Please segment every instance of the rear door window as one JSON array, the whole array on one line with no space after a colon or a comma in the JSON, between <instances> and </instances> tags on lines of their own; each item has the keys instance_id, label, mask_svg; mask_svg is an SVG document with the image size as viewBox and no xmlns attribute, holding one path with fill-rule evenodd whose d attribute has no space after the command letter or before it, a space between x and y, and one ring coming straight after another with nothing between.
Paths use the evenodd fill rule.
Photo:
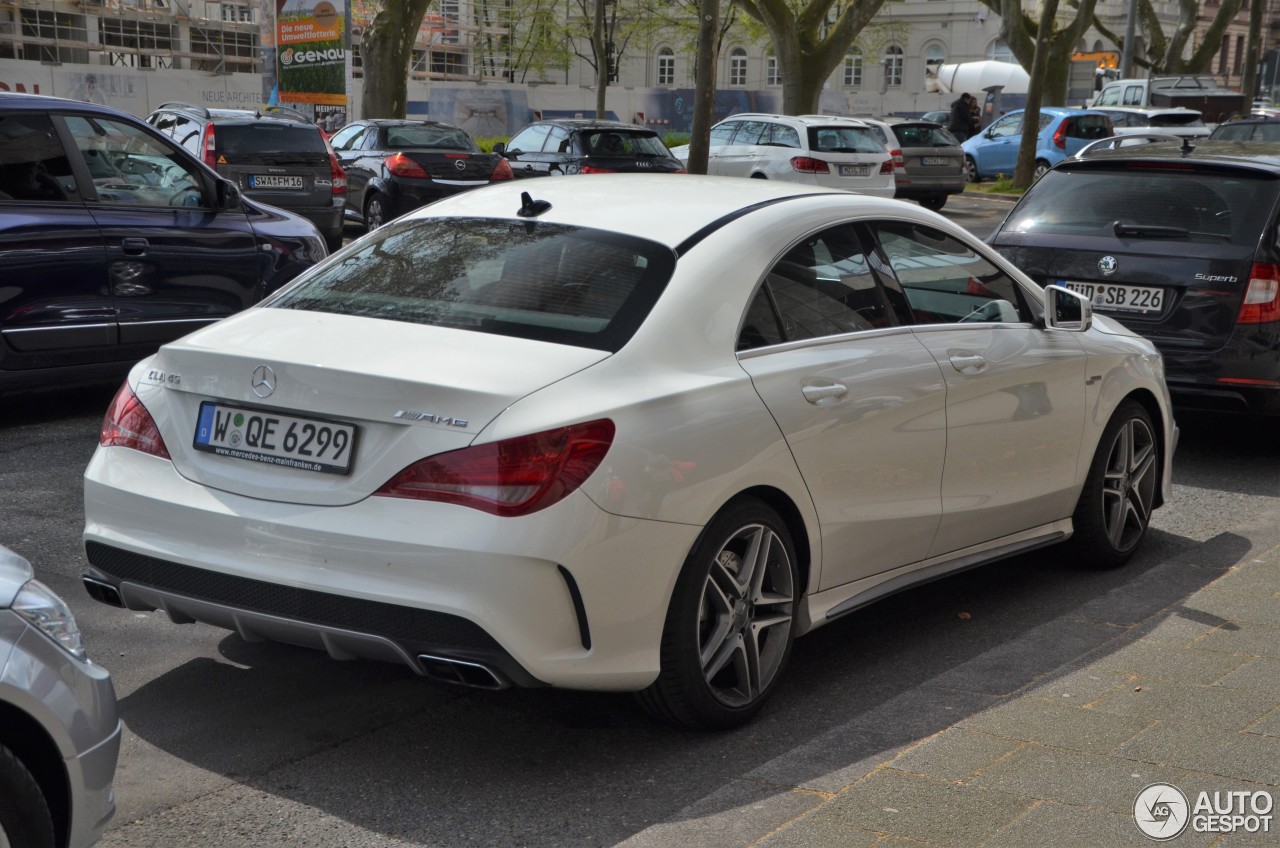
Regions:
<instances>
[{"instance_id":1,"label":"rear door window","mask_svg":"<svg viewBox=\"0 0 1280 848\"><path fill-rule=\"evenodd\" d=\"M63 201L78 200L77 185L68 159L50 118L45 115L14 114L0 117L0 201Z\"/></svg>"}]
</instances>

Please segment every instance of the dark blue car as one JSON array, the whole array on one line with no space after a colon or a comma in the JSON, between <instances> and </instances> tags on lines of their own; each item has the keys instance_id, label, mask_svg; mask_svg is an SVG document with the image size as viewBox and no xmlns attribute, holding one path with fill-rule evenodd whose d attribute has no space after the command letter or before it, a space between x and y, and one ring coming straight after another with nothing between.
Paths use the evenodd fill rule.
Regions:
<instances>
[{"instance_id":1,"label":"dark blue car","mask_svg":"<svg viewBox=\"0 0 1280 848\"><path fill-rule=\"evenodd\" d=\"M0 93L0 328L0 392L117 380L130 365L162 344L256 303L326 255L325 242L314 226L303 218L242 198L237 188L182 148L138 119L107 107L50 97Z\"/></svg>"}]
</instances>

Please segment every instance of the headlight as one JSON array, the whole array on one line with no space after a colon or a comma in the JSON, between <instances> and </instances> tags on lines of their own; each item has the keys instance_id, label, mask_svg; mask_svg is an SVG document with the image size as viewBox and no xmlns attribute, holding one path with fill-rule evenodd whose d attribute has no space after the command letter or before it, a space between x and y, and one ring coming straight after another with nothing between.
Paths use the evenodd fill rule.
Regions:
<instances>
[{"instance_id":1,"label":"headlight","mask_svg":"<svg viewBox=\"0 0 1280 848\"><path fill-rule=\"evenodd\" d=\"M304 238L306 242L305 256L306 260L313 264L323 261L329 254L326 244L323 238L308 236Z\"/></svg>"},{"instance_id":2,"label":"headlight","mask_svg":"<svg viewBox=\"0 0 1280 848\"><path fill-rule=\"evenodd\" d=\"M59 596L38 580L31 579L20 590L10 608L34 627L40 630L76 658L84 661L86 653L78 626L69 608Z\"/></svg>"}]
</instances>

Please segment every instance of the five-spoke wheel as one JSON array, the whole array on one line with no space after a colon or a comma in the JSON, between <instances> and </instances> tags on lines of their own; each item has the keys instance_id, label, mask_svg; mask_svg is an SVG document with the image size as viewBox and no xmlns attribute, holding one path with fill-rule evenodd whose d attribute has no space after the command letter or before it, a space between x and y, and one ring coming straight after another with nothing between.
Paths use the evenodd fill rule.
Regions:
<instances>
[{"instance_id":1,"label":"five-spoke wheel","mask_svg":"<svg viewBox=\"0 0 1280 848\"><path fill-rule=\"evenodd\" d=\"M1129 399L1120 405L1105 429L1074 515L1075 547L1082 556L1082 564L1094 568L1117 567L1127 561L1137 549L1148 528L1157 493L1161 466L1159 445L1150 416L1141 405Z\"/></svg>"}]
</instances>

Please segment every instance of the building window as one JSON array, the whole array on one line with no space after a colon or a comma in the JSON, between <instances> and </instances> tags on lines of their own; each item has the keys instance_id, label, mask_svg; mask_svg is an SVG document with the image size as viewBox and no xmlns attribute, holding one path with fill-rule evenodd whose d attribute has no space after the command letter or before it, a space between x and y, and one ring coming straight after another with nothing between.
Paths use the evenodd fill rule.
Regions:
<instances>
[{"instance_id":1,"label":"building window","mask_svg":"<svg viewBox=\"0 0 1280 848\"><path fill-rule=\"evenodd\" d=\"M107 55L110 64L114 66L154 68L172 68L173 27L127 19L103 17L99 20L101 43L108 48Z\"/></svg>"},{"instance_id":2,"label":"building window","mask_svg":"<svg viewBox=\"0 0 1280 848\"><path fill-rule=\"evenodd\" d=\"M729 61L729 85L733 87L745 87L747 83L747 55L745 49L738 47L731 50Z\"/></svg>"},{"instance_id":3,"label":"building window","mask_svg":"<svg viewBox=\"0 0 1280 848\"><path fill-rule=\"evenodd\" d=\"M1007 63L1013 63L1017 61L1007 43L1002 39L994 41L988 48L986 53L987 59Z\"/></svg>"},{"instance_id":4,"label":"building window","mask_svg":"<svg viewBox=\"0 0 1280 848\"><path fill-rule=\"evenodd\" d=\"M771 55L766 57L766 84L769 86L780 86L782 81L777 58Z\"/></svg>"},{"instance_id":5,"label":"building window","mask_svg":"<svg viewBox=\"0 0 1280 848\"><path fill-rule=\"evenodd\" d=\"M1234 74L1239 77L1242 73L1242 61L1245 51L1244 36L1237 36L1236 39L1234 65L1233 63Z\"/></svg>"},{"instance_id":6,"label":"building window","mask_svg":"<svg viewBox=\"0 0 1280 848\"><path fill-rule=\"evenodd\" d=\"M673 49L665 47L659 50L657 61L657 84L661 86L667 86L674 85L675 81L675 58Z\"/></svg>"},{"instance_id":7,"label":"building window","mask_svg":"<svg viewBox=\"0 0 1280 848\"><path fill-rule=\"evenodd\" d=\"M886 86L897 87L902 86L903 78L903 66L904 56L902 48L895 46L890 46L885 52L883 61Z\"/></svg>"},{"instance_id":8,"label":"building window","mask_svg":"<svg viewBox=\"0 0 1280 848\"><path fill-rule=\"evenodd\" d=\"M197 56L193 61L193 69L217 73L244 72L251 73L260 72L260 60L261 52L257 31L237 33L228 31L224 32L193 28L190 36L191 52Z\"/></svg>"},{"instance_id":9,"label":"building window","mask_svg":"<svg viewBox=\"0 0 1280 848\"><path fill-rule=\"evenodd\" d=\"M945 60L945 49L941 44L935 43L931 43L924 49L925 69L927 76L935 76Z\"/></svg>"},{"instance_id":10,"label":"building window","mask_svg":"<svg viewBox=\"0 0 1280 848\"><path fill-rule=\"evenodd\" d=\"M224 22L253 22L252 8L247 5L243 5L232 3L221 3L221 17Z\"/></svg>"},{"instance_id":11,"label":"building window","mask_svg":"<svg viewBox=\"0 0 1280 848\"><path fill-rule=\"evenodd\" d=\"M855 49L849 52L845 58L843 68L843 86L855 88L862 86L863 59L860 51Z\"/></svg>"},{"instance_id":12,"label":"building window","mask_svg":"<svg viewBox=\"0 0 1280 848\"><path fill-rule=\"evenodd\" d=\"M460 0L441 0L439 7L441 17L446 25L440 36L440 44L461 44L461 32L456 28L462 20Z\"/></svg>"}]
</instances>

